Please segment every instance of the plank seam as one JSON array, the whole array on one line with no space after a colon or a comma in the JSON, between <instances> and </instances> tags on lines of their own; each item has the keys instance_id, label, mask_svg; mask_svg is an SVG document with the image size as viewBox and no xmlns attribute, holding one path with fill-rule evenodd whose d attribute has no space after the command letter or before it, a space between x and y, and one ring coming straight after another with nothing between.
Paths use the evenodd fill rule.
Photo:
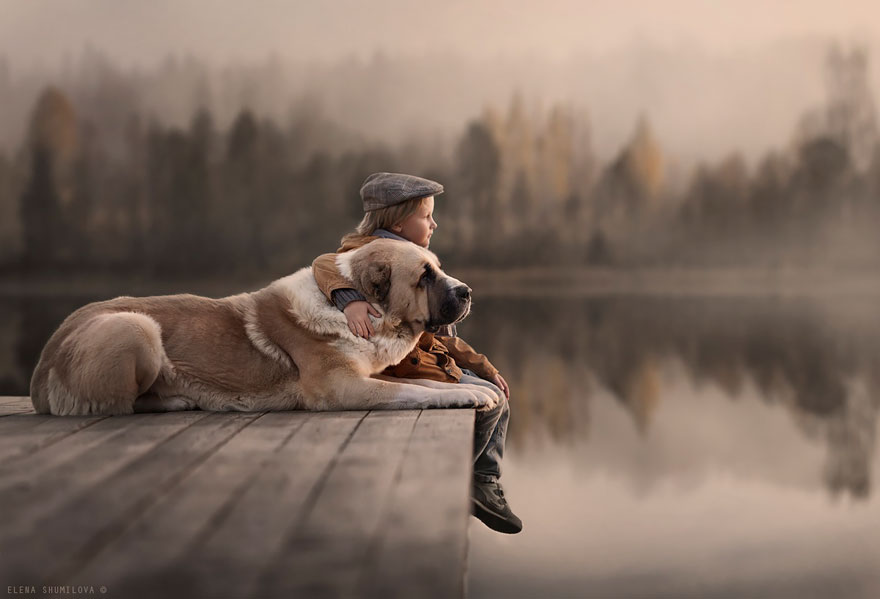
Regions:
<instances>
[{"instance_id":1,"label":"plank seam","mask_svg":"<svg viewBox=\"0 0 880 599\"><path fill-rule=\"evenodd\" d=\"M148 509L180 483L205 461L244 429L267 413L263 412L256 417L250 420L216 445L210 448L201 456L175 475L171 477L167 483L153 492L149 492L142 497L115 521L96 533L72 558L72 562L67 571L57 572L58 578L68 578L72 577L89 565L109 544L121 536L134 522L137 514ZM205 419L199 419L166 439L166 443L194 425ZM160 444L136 460L139 461L160 449Z\"/></svg>"},{"instance_id":2,"label":"plank seam","mask_svg":"<svg viewBox=\"0 0 880 599\"><path fill-rule=\"evenodd\" d=\"M331 473L338 462L341 455L354 436L364 420L371 412L367 412L361 417L345 439L340 445L337 451L329 461L326 467L305 499L300 515L290 532L288 537L297 532L307 520L315 506L320 495Z\"/></svg>"},{"instance_id":3,"label":"plank seam","mask_svg":"<svg viewBox=\"0 0 880 599\"><path fill-rule=\"evenodd\" d=\"M74 430L58 436L48 441L44 438L28 453L28 456L32 456L66 438L109 418L111 416L103 416L85 424L85 425ZM7 464L20 457L22 453L16 453L0 459L0 464ZM48 422L35 426L35 430L41 426L48 423ZM63 418L62 415L57 418Z\"/></svg>"},{"instance_id":4,"label":"plank seam","mask_svg":"<svg viewBox=\"0 0 880 599\"><path fill-rule=\"evenodd\" d=\"M274 596L276 595L267 591L268 585L267 581L271 580L272 574L279 569L283 563L283 551L291 545L291 540L295 539L311 516L328 480L346 449L364 421L371 414L379 411L371 410L363 415L344 441L340 445L337 451L324 470L310 491L305 501L296 522L287 532L281 545L282 551L274 556L269 565L264 567L257 581L256 588L260 591L254 596ZM345 597L351 596L352 589L348 589L348 593L339 595ZM407 442L411 439L412 428ZM413 423L413 427L418 419L418 415Z\"/></svg>"},{"instance_id":5,"label":"plank seam","mask_svg":"<svg viewBox=\"0 0 880 599\"><path fill-rule=\"evenodd\" d=\"M15 415L19 415L34 414L36 413L32 410L23 410L19 411L11 412L6 412L0 413L0 418ZM1 409L3 407L1 406L0 406Z\"/></svg>"},{"instance_id":6,"label":"plank seam","mask_svg":"<svg viewBox=\"0 0 880 599\"><path fill-rule=\"evenodd\" d=\"M381 534L389 515L390 500L403 475L403 467L410 449L417 424L425 410L419 410L411 429L391 483L382 503L383 509L376 528L369 543L367 543L363 563L364 567L353 590L362 589L368 578L370 572L374 570L379 555L379 551L383 545Z\"/></svg>"},{"instance_id":7,"label":"plank seam","mask_svg":"<svg viewBox=\"0 0 880 599\"><path fill-rule=\"evenodd\" d=\"M247 491L251 483L269 464L272 460L293 438L314 415L308 413L308 416L300 421L274 450L260 462L258 467L238 486L224 503L209 520L204 527L186 547L181 555L189 555L206 542L218 531L223 523L230 515L240 499ZM263 415L269 413L264 411Z\"/></svg>"},{"instance_id":8,"label":"plank seam","mask_svg":"<svg viewBox=\"0 0 880 599\"><path fill-rule=\"evenodd\" d=\"M72 461L74 461L83 454L93 451L102 446L124 435L134 427L138 426L136 422L128 422L120 427L112 430L96 441L93 445L84 447L77 453L72 453L68 450L63 460L48 468L41 476L55 471L66 466ZM6 479L0 485L0 489L6 489L19 482L33 477L33 470L27 467L35 465L30 463L32 455L27 455L12 463L0 465L0 475ZM111 476L117 471L113 471L107 476ZM86 491L92 487L85 487ZM37 456L44 458L46 456Z\"/></svg>"}]
</instances>

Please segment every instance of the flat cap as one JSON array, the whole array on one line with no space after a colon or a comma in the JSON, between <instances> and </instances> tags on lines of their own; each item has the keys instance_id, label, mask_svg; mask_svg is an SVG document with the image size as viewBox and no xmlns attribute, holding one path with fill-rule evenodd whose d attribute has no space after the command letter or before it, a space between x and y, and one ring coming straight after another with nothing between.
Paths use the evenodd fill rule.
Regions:
<instances>
[{"instance_id":1,"label":"flat cap","mask_svg":"<svg viewBox=\"0 0 880 599\"><path fill-rule=\"evenodd\" d=\"M444 191L443 185L431 180L411 175L395 173L380 172L369 175L365 180L360 190L365 212L387 207L403 202L407 200L437 195Z\"/></svg>"}]
</instances>

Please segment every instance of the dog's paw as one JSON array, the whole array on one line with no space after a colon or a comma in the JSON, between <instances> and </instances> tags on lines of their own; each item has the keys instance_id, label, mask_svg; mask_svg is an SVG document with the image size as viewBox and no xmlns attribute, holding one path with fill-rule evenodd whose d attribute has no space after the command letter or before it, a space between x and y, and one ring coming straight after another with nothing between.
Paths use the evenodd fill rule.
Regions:
<instances>
[{"instance_id":1,"label":"dog's paw","mask_svg":"<svg viewBox=\"0 0 880 599\"><path fill-rule=\"evenodd\" d=\"M486 400L481 406L477 407L477 411L490 411L495 409L498 405L498 401L495 396L490 394L490 395Z\"/></svg>"},{"instance_id":2,"label":"dog's paw","mask_svg":"<svg viewBox=\"0 0 880 599\"><path fill-rule=\"evenodd\" d=\"M437 407L458 408L473 408L479 411L493 410L499 402L497 396L489 390L476 385L456 385L455 389L444 390L440 391L433 405Z\"/></svg>"},{"instance_id":3,"label":"dog's paw","mask_svg":"<svg viewBox=\"0 0 880 599\"><path fill-rule=\"evenodd\" d=\"M432 404L433 407L452 408L478 408L483 398L468 389L462 388L457 388L439 391L438 389L436 397Z\"/></svg>"},{"instance_id":4,"label":"dog's paw","mask_svg":"<svg viewBox=\"0 0 880 599\"><path fill-rule=\"evenodd\" d=\"M498 404L498 396L490 390L477 385L468 385L468 392L472 393L475 397L474 407L479 411L488 411L496 408Z\"/></svg>"}]
</instances>

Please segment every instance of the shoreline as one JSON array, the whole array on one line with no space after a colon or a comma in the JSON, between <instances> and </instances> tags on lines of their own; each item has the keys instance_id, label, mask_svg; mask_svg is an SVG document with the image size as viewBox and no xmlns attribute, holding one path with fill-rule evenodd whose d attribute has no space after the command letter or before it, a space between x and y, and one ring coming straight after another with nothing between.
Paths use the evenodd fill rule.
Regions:
<instances>
[{"instance_id":1,"label":"shoreline","mask_svg":"<svg viewBox=\"0 0 880 599\"><path fill-rule=\"evenodd\" d=\"M592 268L529 267L503 270L477 269L456 269L452 274L472 287L478 296L490 297L499 295L520 297L549 296L662 295L707 296L807 296L863 295L872 296L880 294L880 273L871 270L845 271L827 269L763 268L634 268L630 269ZM218 297L259 289L273 281L274 277L202 277L152 279L141 276L127 277L92 274L72 274L52 276L0 276L0 298L10 299L34 297L114 297L120 295L147 295L187 293Z\"/></svg>"}]
</instances>

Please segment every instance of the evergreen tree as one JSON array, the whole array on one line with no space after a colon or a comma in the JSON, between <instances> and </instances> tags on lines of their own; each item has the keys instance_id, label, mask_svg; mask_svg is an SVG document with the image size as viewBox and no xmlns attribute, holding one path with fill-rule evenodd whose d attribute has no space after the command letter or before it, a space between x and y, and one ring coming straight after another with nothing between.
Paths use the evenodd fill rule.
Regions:
<instances>
[{"instance_id":1,"label":"evergreen tree","mask_svg":"<svg viewBox=\"0 0 880 599\"><path fill-rule=\"evenodd\" d=\"M0 151L0 266L10 264L18 250L18 239L20 235L20 225L18 217L18 207L14 197L13 184L14 174L12 164L5 154Z\"/></svg>"},{"instance_id":2,"label":"evergreen tree","mask_svg":"<svg viewBox=\"0 0 880 599\"><path fill-rule=\"evenodd\" d=\"M452 210L456 215L454 219L459 233L459 241L465 250L470 250L476 240L476 231L480 231L491 238L498 234L499 212L499 190L501 162L500 152L491 132L486 125L478 121L470 122L463 137L458 143L456 155L457 159L454 186L458 190L455 206Z\"/></svg>"},{"instance_id":3,"label":"evergreen tree","mask_svg":"<svg viewBox=\"0 0 880 599\"><path fill-rule=\"evenodd\" d=\"M797 165L791 181L791 190L793 205L793 218L811 229L840 210L841 206L847 203L847 194L843 191L852 174L849 151L843 144L831 138L824 137L807 141L799 148Z\"/></svg>"},{"instance_id":4,"label":"evergreen tree","mask_svg":"<svg viewBox=\"0 0 880 599\"><path fill-rule=\"evenodd\" d=\"M57 242L62 233L62 228L59 198L52 179L52 163L49 151L45 148L32 148L31 174L26 188L21 199L21 215L24 239L24 263L26 267L38 269L53 265L57 262L58 252Z\"/></svg>"},{"instance_id":5,"label":"evergreen tree","mask_svg":"<svg viewBox=\"0 0 880 599\"><path fill-rule=\"evenodd\" d=\"M154 125L149 134L148 149L148 177L151 200L154 210L149 237L153 263L165 272L187 273L216 263L205 224L208 202L208 170L206 149L194 143L188 134L178 129L165 132Z\"/></svg>"}]
</instances>

